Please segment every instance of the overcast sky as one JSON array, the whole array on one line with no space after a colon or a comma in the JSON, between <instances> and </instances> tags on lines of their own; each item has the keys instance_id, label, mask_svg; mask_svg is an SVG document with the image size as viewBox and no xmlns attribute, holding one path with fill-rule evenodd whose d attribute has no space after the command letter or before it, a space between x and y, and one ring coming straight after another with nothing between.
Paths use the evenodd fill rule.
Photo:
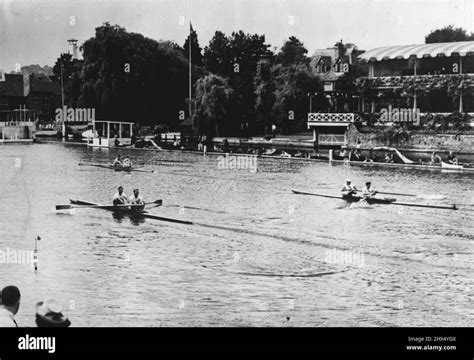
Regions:
<instances>
[{"instance_id":1,"label":"overcast sky","mask_svg":"<svg viewBox=\"0 0 474 360\"><path fill-rule=\"evenodd\" d=\"M354 43L361 49L368 50L379 46L423 43L425 35L432 30L451 24L466 29L469 33L474 31L474 0L152 0L34 0L0 0L0 68L9 72L15 69L15 64L26 65L35 64L52 66L61 52L66 52L70 49L67 40L71 38L79 39L79 45L94 35L95 28L106 21L125 27L127 31L140 33L154 39L173 40L182 46L189 31L189 19L197 33L201 47L206 46L216 30L222 31L228 35L233 31L242 29L247 33L265 34L267 43L279 48L288 37L294 35L302 41L311 54L315 49L329 47L339 40Z\"/></svg>"}]
</instances>

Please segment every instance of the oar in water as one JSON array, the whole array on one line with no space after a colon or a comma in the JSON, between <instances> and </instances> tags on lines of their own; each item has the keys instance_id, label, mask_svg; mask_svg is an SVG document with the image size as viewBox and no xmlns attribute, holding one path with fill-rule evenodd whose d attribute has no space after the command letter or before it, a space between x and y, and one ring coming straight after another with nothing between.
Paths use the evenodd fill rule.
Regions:
<instances>
[{"instance_id":1,"label":"oar in water","mask_svg":"<svg viewBox=\"0 0 474 360\"><path fill-rule=\"evenodd\" d=\"M458 210L458 209L455 204L447 206L445 205L433 205L425 204L409 203L399 202L395 201L391 203L392 205L409 206L413 207L430 208L442 209L453 210Z\"/></svg>"},{"instance_id":2,"label":"oar in water","mask_svg":"<svg viewBox=\"0 0 474 360\"><path fill-rule=\"evenodd\" d=\"M131 204L115 205L109 204L111 205L73 205L69 204L67 205L56 205L56 210L63 210L77 208L109 208L114 206L117 207L121 207L140 206L144 206L141 204ZM157 204L154 206L161 206L162 204L162 200L160 199L155 201L148 204Z\"/></svg>"}]
</instances>

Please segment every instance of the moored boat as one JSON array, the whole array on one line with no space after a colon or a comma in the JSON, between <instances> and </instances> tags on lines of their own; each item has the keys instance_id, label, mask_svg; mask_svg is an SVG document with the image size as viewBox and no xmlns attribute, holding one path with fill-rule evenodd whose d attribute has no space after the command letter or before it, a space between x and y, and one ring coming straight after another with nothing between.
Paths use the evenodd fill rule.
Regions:
<instances>
[{"instance_id":1,"label":"moored boat","mask_svg":"<svg viewBox=\"0 0 474 360\"><path fill-rule=\"evenodd\" d=\"M462 165L457 165L448 163L441 161L441 167L444 169L460 170L464 168Z\"/></svg>"}]
</instances>

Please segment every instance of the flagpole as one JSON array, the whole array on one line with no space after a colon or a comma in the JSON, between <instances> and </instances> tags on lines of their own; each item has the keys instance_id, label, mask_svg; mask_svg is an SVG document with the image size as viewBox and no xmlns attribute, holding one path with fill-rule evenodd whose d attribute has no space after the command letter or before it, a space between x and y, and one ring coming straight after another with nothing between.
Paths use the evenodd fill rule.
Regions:
<instances>
[{"instance_id":1,"label":"flagpole","mask_svg":"<svg viewBox=\"0 0 474 360\"><path fill-rule=\"evenodd\" d=\"M192 26L190 21L190 31L188 47L189 57L189 98L188 105L189 117L191 117L191 107L192 91L191 72L192 63L191 60L191 43L192 31L191 33Z\"/></svg>"},{"instance_id":2,"label":"flagpole","mask_svg":"<svg viewBox=\"0 0 474 360\"><path fill-rule=\"evenodd\" d=\"M61 55L60 57L60 65L61 91L61 97L62 107L64 110L64 94L63 75L63 65ZM65 114L63 114L62 124L61 127L62 137L64 140L66 136L65 131L66 133L65 118Z\"/></svg>"}]
</instances>

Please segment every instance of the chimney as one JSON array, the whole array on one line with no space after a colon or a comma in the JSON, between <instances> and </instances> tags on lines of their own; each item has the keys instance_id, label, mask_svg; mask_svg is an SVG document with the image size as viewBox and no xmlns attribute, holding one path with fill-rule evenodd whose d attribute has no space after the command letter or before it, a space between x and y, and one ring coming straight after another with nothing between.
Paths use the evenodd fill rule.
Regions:
<instances>
[{"instance_id":1,"label":"chimney","mask_svg":"<svg viewBox=\"0 0 474 360\"><path fill-rule=\"evenodd\" d=\"M68 43L72 45L73 51L73 57L72 55L73 60L77 60L78 56L77 51L78 47L77 44L78 40L74 39L70 39L69 41L68 39Z\"/></svg>"}]
</instances>

